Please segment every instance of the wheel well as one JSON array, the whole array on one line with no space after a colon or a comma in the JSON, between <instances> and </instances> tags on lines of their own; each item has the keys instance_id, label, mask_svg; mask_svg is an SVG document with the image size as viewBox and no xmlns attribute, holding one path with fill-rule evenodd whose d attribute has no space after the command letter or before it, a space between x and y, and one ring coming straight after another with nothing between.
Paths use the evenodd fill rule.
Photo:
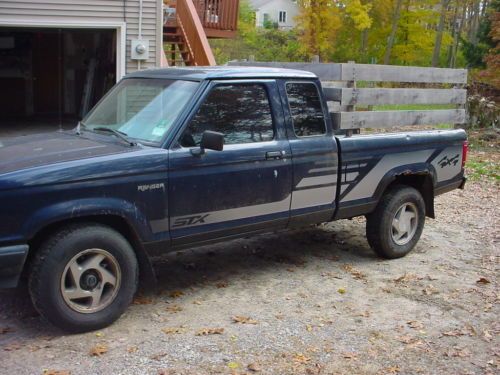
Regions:
<instances>
[{"instance_id":1,"label":"wheel well","mask_svg":"<svg viewBox=\"0 0 500 375\"><path fill-rule=\"evenodd\" d=\"M130 243L136 254L139 266L140 283L151 283L156 281L153 268L149 259L136 232L125 219L119 216L111 215L95 215L69 219L56 222L46 226L39 230L28 242L30 249L24 268L25 276L29 269L34 256L43 241L60 229L65 226L76 223L96 223L104 225L114 229L126 238Z\"/></svg>"},{"instance_id":2,"label":"wheel well","mask_svg":"<svg viewBox=\"0 0 500 375\"><path fill-rule=\"evenodd\" d=\"M419 191L423 198L425 203L426 216L433 218L435 217L434 208L434 200L433 181L431 175L427 173L423 174L407 174L397 175L393 181L388 186L385 191L389 190L396 185L405 185L410 186L414 188Z\"/></svg>"}]
</instances>

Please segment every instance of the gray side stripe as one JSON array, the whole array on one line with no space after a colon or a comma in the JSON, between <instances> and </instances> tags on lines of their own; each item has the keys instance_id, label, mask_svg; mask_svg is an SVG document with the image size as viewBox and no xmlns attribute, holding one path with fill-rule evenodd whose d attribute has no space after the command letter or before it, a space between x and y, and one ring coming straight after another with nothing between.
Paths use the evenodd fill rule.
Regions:
<instances>
[{"instance_id":1,"label":"gray side stripe","mask_svg":"<svg viewBox=\"0 0 500 375\"><path fill-rule=\"evenodd\" d=\"M338 168L338 166L334 166L336 167L330 167L318 168L310 169L308 173L328 172L336 172Z\"/></svg>"},{"instance_id":2,"label":"gray side stripe","mask_svg":"<svg viewBox=\"0 0 500 375\"><path fill-rule=\"evenodd\" d=\"M290 204L290 195L281 201L242 207L232 208L223 210L208 212L198 213L190 215L177 216L172 218L171 223L174 229L176 229L176 224L180 220L192 217L204 217L203 221L199 221L194 223L190 223L189 227L216 223L265 215L288 211Z\"/></svg>"},{"instance_id":3,"label":"gray side stripe","mask_svg":"<svg viewBox=\"0 0 500 375\"><path fill-rule=\"evenodd\" d=\"M329 174L331 175L327 175L311 177L304 178L301 180L299 182L296 186L296 188L301 188L311 186L322 185L336 183L337 179L337 175L335 174Z\"/></svg>"},{"instance_id":4,"label":"gray side stripe","mask_svg":"<svg viewBox=\"0 0 500 375\"><path fill-rule=\"evenodd\" d=\"M298 209L328 204L332 204L335 198L336 186L330 186L319 188L310 189L295 191L292 192L292 200L291 209Z\"/></svg>"},{"instance_id":5,"label":"gray side stripe","mask_svg":"<svg viewBox=\"0 0 500 375\"><path fill-rule=\"evenodd\" d=\"M360 181L356 185L342 200L343 202L348 201L372 197L381 180L387 172L396 167L421 162L425 162L429 156L433 153L434 150L422 150L411 152L394 154L390 155L385 155L371 171Z\"/></svg>"}]
</instances>

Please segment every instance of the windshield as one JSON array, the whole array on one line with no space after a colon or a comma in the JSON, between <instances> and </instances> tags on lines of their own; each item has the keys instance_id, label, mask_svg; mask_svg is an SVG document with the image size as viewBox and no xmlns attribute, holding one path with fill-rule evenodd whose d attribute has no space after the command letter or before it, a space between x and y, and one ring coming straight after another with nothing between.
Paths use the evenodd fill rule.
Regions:
<instances>
[{"instance_id":1,"label":"windshield","mask_svg":"<svg viewBox=\"0 0 500 375\"><path fill-rule=\"evenodd\" d=\"M89 114L82 122L86 129L91 130L104 127L116 130L128 137L149 142L159 142L170 128L186 104L193 95L199 83L190 81L154 79L139 79L126 79L117 84Z\"/></svg>"}]
</instances>

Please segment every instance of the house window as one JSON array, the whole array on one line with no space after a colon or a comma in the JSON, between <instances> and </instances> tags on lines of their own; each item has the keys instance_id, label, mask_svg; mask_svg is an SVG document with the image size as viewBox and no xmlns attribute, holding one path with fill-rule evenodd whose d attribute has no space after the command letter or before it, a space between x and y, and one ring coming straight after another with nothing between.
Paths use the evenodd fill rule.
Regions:
<instances>
[{"instance_id":1,"label":"house window","mask_svg":"<svg viewBox=\"0 0 500 375\"><path fill-rule=\"evenodd\" d=\"M270 15L268 13L264 13L263 16L263 20L264 24L268 22L270 22Z\"/></svg>"},{"instance_id":2,"label":"house window","mask_svg":"<svg viewBox=\"0 0 500 375\"><path fill-rule=\"evenodd\" d=\"M282 23L286 23L286 17L287 15L286 11L280 11L279 14L279 22Z\"/></svg>"}]
</instances>

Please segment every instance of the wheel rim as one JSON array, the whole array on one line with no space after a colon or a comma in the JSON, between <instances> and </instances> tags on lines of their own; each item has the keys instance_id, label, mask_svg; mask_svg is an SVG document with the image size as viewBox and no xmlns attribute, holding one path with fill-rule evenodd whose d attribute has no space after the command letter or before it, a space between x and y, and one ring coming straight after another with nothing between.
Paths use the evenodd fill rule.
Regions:
<instances>
[{"instance_id":1,"label":"wheel rim","mask_svg":"<svg viewBox=\"0 0 500 375\"><path fill-rule=\"evenodd\" d=\"M63 299L70 308L79 313L94 313L103 309L110 305L115 299L121 283L121 272L120 267L115 257L107 251L100 249L89 249L80 252L71 259L67 264L62 275L60 288Z\"/></svg>"},{"instance_id":2,"label":"wheel rim","mask_svg":"<svg viewBox=\"0 0 500 375\"><path fill-rule=\"evenodd\" d=\"M393 241L398 245L404 245L410 242L414 236L417 230L418 224L418 210L415 204L408 202L402 205L397 211L393 219L392 224L391 232Z\"/></svg>"}]
</instances>

